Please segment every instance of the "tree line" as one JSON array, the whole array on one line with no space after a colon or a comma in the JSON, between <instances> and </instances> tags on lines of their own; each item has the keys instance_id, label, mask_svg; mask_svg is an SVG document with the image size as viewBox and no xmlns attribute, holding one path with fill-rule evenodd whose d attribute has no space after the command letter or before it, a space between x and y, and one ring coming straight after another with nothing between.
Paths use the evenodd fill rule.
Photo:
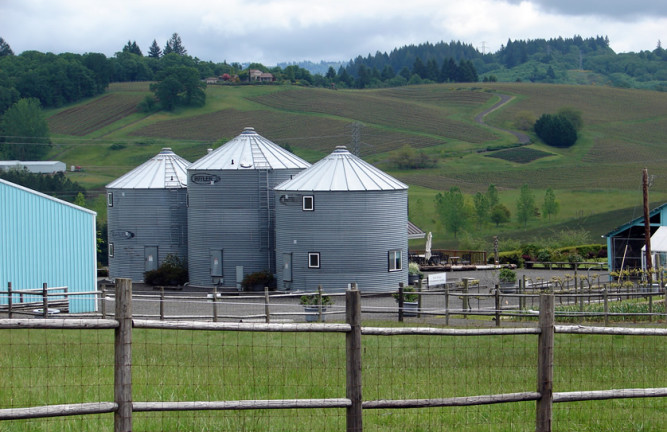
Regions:
<instances>
[{"instance_id":1,"label":"tree line","mask_svg":"<svg viewBox=\"0 0 667 432\"><path fill-rule=\"evenodd\" d=\"M437 193L435 200L436 211L445 229L456 238L461 232L474 228L479 229L492 222L496 227L511 221L511 211L506 205L500 202L499 190L492 183L485 192L478 192L473 195L466 195L457 187L453 187L448 191ZM550 188L546 190L542 204L538 207L534 193L528 185L524 184L520 190L519 196L516 201L515 216L517 223L525 227L530 220L540 217L550 220L552 216L556 216L560 209L560 204L557 200L554 191Z\"/></svg>"}]
</instances>

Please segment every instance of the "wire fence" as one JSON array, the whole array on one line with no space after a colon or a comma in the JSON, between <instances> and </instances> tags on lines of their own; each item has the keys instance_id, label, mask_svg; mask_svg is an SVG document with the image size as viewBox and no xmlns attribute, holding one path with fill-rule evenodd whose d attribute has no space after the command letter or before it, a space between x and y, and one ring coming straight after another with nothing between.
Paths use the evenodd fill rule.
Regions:
<instances>
[{"instance_id":1,"label":"wire fence","mask_svg":"<svg viewBox=\"0 0 667 432\"><path fill-rule=\"evenodd\" d=\"M215 323L212 312L204 319L171 319L150 312L141 317L134 313L155 306L143 297L134 298L120 289L105 301L113 304L106 317L57 319L0 319L0 405L0 430L281 430L552 430L661 430L667 393L667 374L661 366L666 353L665 328L592 327L556 325L556 299L552 293L539 298L537 319L495 328L496 324L466 327L405 326L381 321L377 327L361 326L364 307L369 318L387 312L397 320L397 304L391 305L391 313L371 304L376 297L361 298L358 291L338 296L334 305L346 314L334 323L301 323L265 317L223 321L223 310ZM261 311L266 306L261 297L216 302L238 310L244 303ZM284 297L290 308L301 307L293 297ZM212 311L212 299L207 298L199 305ZM425 297L443 297L443 293L423 293ZM455 293L458 302L465 298L462 292ZM270 298L269 308L281 302Z\"/></svg>"}]
</instances>

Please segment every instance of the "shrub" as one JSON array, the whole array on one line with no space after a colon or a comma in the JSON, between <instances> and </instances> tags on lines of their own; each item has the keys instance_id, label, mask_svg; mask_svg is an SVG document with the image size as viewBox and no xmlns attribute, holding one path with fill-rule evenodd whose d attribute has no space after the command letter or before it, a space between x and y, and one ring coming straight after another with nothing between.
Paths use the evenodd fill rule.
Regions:
<instances>
[{"instance_id":1,"label":"shrub","mask_svg":"<svg viewBox=\"0 0 667 432\"><path fill-rule=\"evenodd\" d=\"M149 285L154 286L161 286L170 285L174 286L178 285L182 285L188 281L188 269L186 261L170 253L165 259L165 261L155 270L148 271L144 273L144 282Z\"/></svg>"},{"instance_id":2,"label":"shrub","mask_svg":"<svg viewBox=\"0 0 667 432\"><path fill-rule=\"evenodd\" d=\"M275 289L276 287L275 279L272 273L267 270L256 272L245 275L241 283L242 288L245 290L249 290L253 288L258 286L265 287L269 287L269 289Z\"/></svg>"},{"instance_id":3,"label":"shrub","mask_svg":"<svg viewBox=\"0 0 667 432\"><path fill-rule=\"evenodd\" d=\"M115 151L124 149L127 146L123 143L113 143L109 148L110 150Z\"/></svg>"},{"instance_id":4,"label":"shrub","mask_svg":"<svg viewBox=\"0 0 667 432\"><path fill-rule=\"evenodd\" d=\"M499 281L502 283L515 283L517 279L517 277L516 272L508 268L502 268L499 273Z\"/></svg>"},{"instance_id":5,"label":"shrub","mask_svg":"<svg viewBox=\"0 0 667 432\"><path fill-rule=\"evenodd\" d=\"M318 294L314 293L312 294L308 294L300 296L300 304L306 306L314 306L318 305ZM332 305L334 303L330 296L326 295L322 295L322 306Z\"/></svg>"},{"instance_id":6,"label":"shrub","mask_svg":"<svg viewBox=\"0 0 667 432\"><path fill-rule=\"evenodd\" d=\"M546 262L551 261L552 255L551 251L548 249L540 249L537 253L537 261L544 262Z\"/></svg>"},{"instance_id":7,"label":"shrub","mask_svg":"<svg viewBox=\"0 0 667 432\"><path fill-rule=\"evenodd\" d=\"M404 302L417 302L419 297L419 295L415 293L415 288L411 286L408 286L403 288L403 298ZM392 295L397 302L399 299L399 294L400 293L396 292L392 294Z\"/></svg>"},{"instance_id":8,"label":"shrub","mask_svg":"<svg viewBox=\"0 0 667 432\"><path fill-rule=\"evenodd\" d=\"M576 128L567 117L560 115L543 114L535 123L534 128L538 137L548 145L555 147L564 148L570 147L575 144L578 138Z\"/></svg>"}]
</instances>

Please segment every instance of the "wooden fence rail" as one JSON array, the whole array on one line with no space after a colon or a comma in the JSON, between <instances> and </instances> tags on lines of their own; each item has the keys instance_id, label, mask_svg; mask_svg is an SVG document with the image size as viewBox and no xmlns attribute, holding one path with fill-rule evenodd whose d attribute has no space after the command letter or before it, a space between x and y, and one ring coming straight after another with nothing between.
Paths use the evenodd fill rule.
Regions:
<instances>
[{"instance_id":1,"label":"wooden fence rail","mask_svg":"<svg viewBox=\"0 0 667 432\"><path fill-rule=\"evenodd\" d=\"M118 432L132 431L132 413L143 411L167 411L345 408L348 431L363 431L363 409L386 409L482 405L536 400L536 431L551 431L551 412L553 403L624 398L667 397L667 388L619 389L553 393L554 333L581 334L618 334L638 336L667 336L667 329L655 328L615 328L554 325L554 294L541 294L538 327L457 329L447 328L406 328L362 327L360 294L355 284L346 293L346 324L305 323L245 323L161 321L132 319L132 287L130 279L118 279L116 283L115 319L0 319L0 329L113 329L115 333L114 401L0 409L0 420L8 420L104 413L114 413L114 430ZM323 332L346 333L346 398L264 400L192 401L132 401L132 332L132 328L175 330L290 332ZM448 398L394 400L363 400L362 365L362 336L428 335L442 336L525 335L533 334L538 336L537 351L538 361L536 391L502 394L476 395Z\"/></svg>"}]
</instances>

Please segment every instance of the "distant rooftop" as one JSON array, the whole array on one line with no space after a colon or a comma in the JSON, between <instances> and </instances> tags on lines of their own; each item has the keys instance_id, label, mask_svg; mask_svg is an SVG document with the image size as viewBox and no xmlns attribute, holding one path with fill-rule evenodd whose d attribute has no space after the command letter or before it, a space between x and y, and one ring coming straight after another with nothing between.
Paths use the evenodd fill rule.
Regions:
<instances>
[{"instance_id":1,"label":"distant rooftop","mask_svg":"<svg viewBox=\"0 0 667 432\"><path fill-rule=\"evenodd\" d=\"M169 148L163 148L158 154L143 164L112 182L105 187L111 189L175 189L187 187L187 168L190 163L188 161L177 155Z\"/></svg>"}]
</instances>

